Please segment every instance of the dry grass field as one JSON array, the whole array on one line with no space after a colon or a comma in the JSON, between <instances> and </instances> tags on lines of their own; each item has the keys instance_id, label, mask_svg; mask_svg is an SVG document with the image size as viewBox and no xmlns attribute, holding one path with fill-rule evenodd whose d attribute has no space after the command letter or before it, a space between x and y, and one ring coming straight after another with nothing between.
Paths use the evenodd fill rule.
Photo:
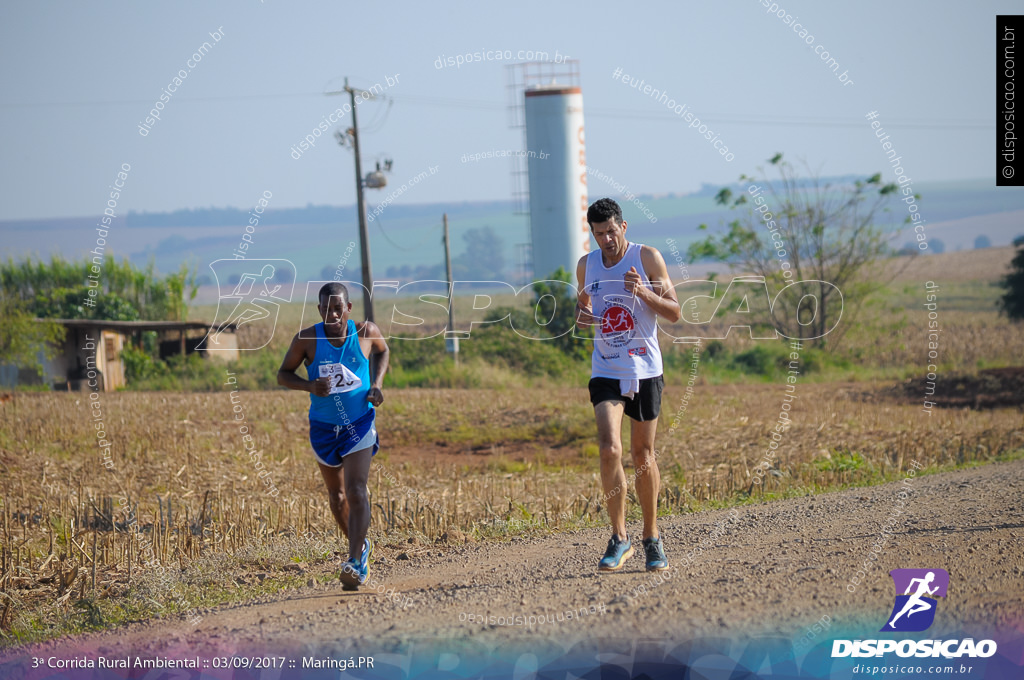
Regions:
<instances>
[{"instance_id":1,"label":"dry grass field","mask_svg":"<svg viewBox=\"0 0 1024 680\"><path fill-rule=\"evenodd\" d=\"M934 255L910 258L910 264L905 267L897 265L899 272L896 282L912 282L934 280L947 283L977 281L988 281L1003 275L1007 272L1015 251L1014 246L1004 246L966 251L950 252Z\"/></svg>"},{"instance_id":2,"label":"dry grass field","mask_svg":"<svg viewBox=\"0 0 1024 680\"><path fill-rule=\"evenodd\" d=\"M232 402L222 365L211 365L199 392L172 391L100 393L103 429L112 454L105 467L88 394L20 392L0 403L0 640L5 645L134 620L193 613L215 603L247 598L324 577L342 548L308 442L306 394L250 388L267 383L300 321L301 305L283 308L275 340L239 376L240 389ZM668 372L656 447L662 481L661 511L669 515L894 480L913 460L932 471L1022 456L1024 423L1013 399L996 401L993 409L963 390L990 388L993 377L958 379L981 368L1019 365L1024 354L1024 332L994 313L994 282L1013 253L1007 248L914 259L884 295L852 322L832 363L808 352L820 365L798 375L789 425L772 451L771 431L779 420L786 392L777 372L754 375L703 359L692 392L685 401L686 369ZM605 523L593 418L584 382L527 377L501 364L479 364L475 384L489 389L392 389L385 380L385 402L378 412L382 449L371 470L372 534L391 557L457 543ZM922 410L927 343L923 282L941 279L939 389L957 393L929 414ZM264 476L244 451L245 431L255 437ZM724 344L732 356L755 343L734 333ZM198 309L200 318L212 319L213 309Z\"/></svg>"},{"instance_id":3,"label":"dry grass field","mask_svg":"<svg viewBox=\"0 0 1024 680\"><path fill-rule=\"evenodd\" d=\"M254 435L274 487L260 480L246 454L228 390L218 393L122 393L101 395L108 439L114 443L113 469L104 468L85 395L21 394L2 405L4 426L0 434L0 490L3 499L0 541L2 560L0 623L8 644L64 631L166 614L305 582L306 566L332 559L340 546L308 442L304 395L283 391L239 393L236 398ZM385 546L411 540L454 542L604 522L591 412L584 388L550 390L391 390L378 416L383 446L371 473L372 535ZM893 479L913 460L933 470L1018 455L1024 443L1020 410L936 410L932 416L922 414L919 402L897 403L870 384L797 384L791 427L782 436L777 455L765 457L785 392L781 385L714 386L698 384L682 414L682 389L666 389L657 447L663 487L662 512L676 513Z\"/></svg>"}]
</instances>

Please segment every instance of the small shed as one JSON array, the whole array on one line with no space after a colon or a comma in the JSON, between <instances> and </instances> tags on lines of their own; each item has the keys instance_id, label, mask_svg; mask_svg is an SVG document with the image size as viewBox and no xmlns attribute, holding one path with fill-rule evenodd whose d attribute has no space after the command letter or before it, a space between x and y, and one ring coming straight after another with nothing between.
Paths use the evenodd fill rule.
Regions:
<instances>
[{"instance_id":1,"label":"small shed","mask_svg":"<svg viewBox=\"0 0 1024 680\"><path fill-rule=\"evenodd\" d=\"M113 391L126 385L125 374L121 353L129 337L133 337L138 344L142 332L155 331L158 335L159 358L164 359L175 354L199 353L206 358L224 361L238 360L237 327L233 324L227 325L220 337L219 350L211 353L199 346L212 326L205 322L150 321L112 321L85 319L36 319L61 324L66 330L65 339L54 359L43 359L44 375L42 379L33 371L20 370L15 374L9 366L5 372L5 383L10 383L13 376L15 384L51 384L56 390L88 390Z\"/></svg>"}]
</instances>

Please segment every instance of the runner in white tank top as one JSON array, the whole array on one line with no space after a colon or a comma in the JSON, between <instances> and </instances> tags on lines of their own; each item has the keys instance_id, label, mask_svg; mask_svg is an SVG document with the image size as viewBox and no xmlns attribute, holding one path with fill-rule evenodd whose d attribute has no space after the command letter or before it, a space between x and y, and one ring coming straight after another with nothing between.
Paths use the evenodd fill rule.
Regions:
<instances>
[{"instance_id":1,"label":"runner in white tank top","mask_svg":"<svg viewBox=\"0 0 1024 680\"><path fill-rule=\"evenodd\" d=\"M609 267L604 264L604 250L590 252L586 257L585 290L590 299L593 316L601 320L601 325L595 328L595 345L592 357L592 376L622 380L622 394L630 396L638 390L639 379L659 377L663 372L662 359L657 334L656 313L626 289L625 276L631 269L639 273L643 285L648 288L652 287L643 267L641 254L643 246L629 242L625 254L619 262Z\"/></svg>"},{"instance_id":2,"label":"runner in white tank top","mask_svg":"<svg viewBox=\"0 0 1024 680\"><path fill-rule=\"evenodd\" d=\"M660 481L654 446L663 383L663 365L657 334L658 315L673 323L680 319L680 308L663 257L656 249L626 241L626 225L617 202L606 198L591 204L586 217L600 249L581 258L577 266L578 295L577 324L596 327L589 389L598 427L602 485L614 534L598 567L600 571L619 571L633 552L625 526L627 482L622 464L621 425L623 413L631 418L631 455L636 472L635 484L643 515L643 544L647 571L666 570L668 565L657 528L657 503Z\"/></svg>"}]
</instances>

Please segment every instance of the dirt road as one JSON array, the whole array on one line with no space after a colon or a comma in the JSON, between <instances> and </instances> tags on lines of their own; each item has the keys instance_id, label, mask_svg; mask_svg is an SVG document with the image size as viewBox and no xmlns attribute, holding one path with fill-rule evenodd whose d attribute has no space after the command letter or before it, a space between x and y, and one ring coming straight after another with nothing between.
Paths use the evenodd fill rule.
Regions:
<instances>
[{"instance_id":1,"label":"dirt road","mask_svg":"<svg viewBox=\"0 0 1024 680\"><path fill-rule=\"evenodd\" d=\"M624 572L599 575L595 569L609 535L606 530L587 530L505 543L418 545L385 550L370 571L386 592L343 593L339 585L309 587L270 599L206 611L198 627L181 620L144 622L122 629L67 638L7 652L3 659L73 653L210 656L274 649L298 653L355 654L399 648L422 637L450 640L453 648L510 645L539 648L557 641L561 646L584 640L725 636L736 639L768 633L799 639L817 621L827 621L829 635L875 636L893 605L893 584L886 572L895 568L943 568L950 573L949 596L941 601L929 635L977 633L975 639L997 630L1020 638L1024 602L1024 460L910 479L906 482L745 507L662 519L661 529L672 568L669 579L645 574L641 553L631 558ZM884 523L895 516L895 529L875 562L867 559ZM909 489L903 514L894 513L902 489ZM870 567L855 586L851 580L866 560ZM556 620L529 625L530 617Z\"/></svg>"}]
</instances>

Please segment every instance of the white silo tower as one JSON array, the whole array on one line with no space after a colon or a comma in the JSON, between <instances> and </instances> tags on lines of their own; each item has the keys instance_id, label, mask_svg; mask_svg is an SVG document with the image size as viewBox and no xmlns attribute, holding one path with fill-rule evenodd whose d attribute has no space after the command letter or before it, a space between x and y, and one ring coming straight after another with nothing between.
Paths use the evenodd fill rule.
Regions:
<instances>
[{"instance_id":1,"label":"white silo tower","mask_svg":"<svg viewBox=\"0 0 1024 680\"><path fill-rule=\"evenodd\" d=\"M590 233L586 218L588 203L582 95L579 86L549 84L527 86L524 96L533 274L534 279L543 279L560 266L572 274L580 257L589 251Z\"/></svg>"}]
</instances>

